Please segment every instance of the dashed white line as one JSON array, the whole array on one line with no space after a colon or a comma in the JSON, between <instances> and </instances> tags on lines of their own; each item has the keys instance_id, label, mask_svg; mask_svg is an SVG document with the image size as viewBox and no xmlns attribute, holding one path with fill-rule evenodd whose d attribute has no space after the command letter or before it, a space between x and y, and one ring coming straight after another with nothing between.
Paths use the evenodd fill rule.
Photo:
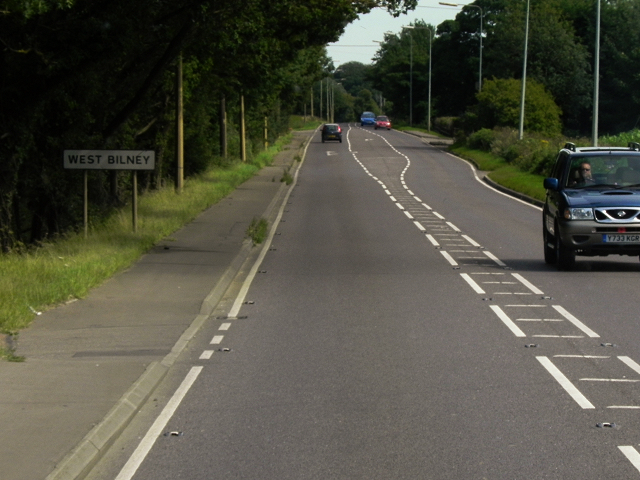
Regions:
<instances>
[{"instance_id":1,"label":"dashed white line","mask_svg":"<svg viewBox=\"0 0 640 480\"><path fill-rule=\"evenodd\" d=\"M230 328L231 324L232 323L222 323L219 328L219 330L228 330Z\"/></svg>"},{"instance_id":2,"label":"dashed white line","mask_svg":"<svg viewBox=\"0 0 640 480\"><path fill-rule=\"evenodd\" d=\"M506 264L505 264L494 255L488 251L487 252L486 250L482 252L489 258L499 265L499 266L506 267Z\"/></svg>"},{"instance_id":3,"label":"dashed white line","mask_svg":"<svg viewBox=\"0 0 640 480\"><path fill-rule=\"evenodd\" d=\"M219 335L215 335L210 342L210 344L220 344L224 337L225 336Z\"/></svg>"},{"instance_id":4,"label":"dashed white line","mask_svg":"<svg viewBox=\"0 0 640 480\"><path fill-rule=\"evenodd\" d=\"M582 409L595 409L594 405L580 392L558 368L553 364L549 358L542 356L536 357L541 364L573 399Z\"/></svg>"},{"instance_id":5,"label":"dashed white line","mask_svg":"<svg viewBox=\"0 0 640 480\"><path fill-rule=\"evenodd\" d=\"M636 469L640 472L640 453L632 446L618 446L619 449L626 457Z\"/></svg>"},{"instance_id":6,"label":"dashed white line","mask_svg":"<svg viewBox=\"0 0 640 480\"><path fill-rule=\"evenodd\" d=\"M437 212L433 211L433 215L434 215L440 219L443 220L446 218Z\"/></svg>"},{"instance_id":7,"label":"dashed white line","mask_svg":"<svg viewBox=\"0 0 640 480\"><path fill-rule=\"evenodd\" d=\"M425 227L419 222L418 221L414 221L414 223L419 230L423 232L426 231Z\"/></svg>"},{"instance_id":8,"label":"dashed white line","mask_svg":"<svg viewBox=\"0 0 640 480\"><path fill-rule=\"evenodd\" d=\"M557 311L573 324L579 329L592 338L599 338L600 336L592 330L585 325L579 320L568 312L567 310L562 307L557 305L553 305L553 308Z\"/></svg>"},{"instance_id":9,"label":"dashed white line","mask_svg":"<svg viewBox=\"0 0 640 480\"><path fill-rule=\"evenodd\" d=\"M470 237L467 235L461 235L461 237L468 241L470 244L476 247L480 247L481 245L479 244Z\"/></svg>"},{"instance_id":10,"label":"dashed white line","mask_svg":"<svg viewBox=\"0 0 640 480\"><path fill-rule=\"evenodd\" d=\"M544 292L539 289L521 275L516 273L512 273L512 276L518 280L524 285L532 291L533 293L542 295Z\"/></svg>"},{"instance_id":11,"label":"dashed white line","mask_svg":"<svg viewBox=\"0 0 640 480\"><path fill-rule=\"evenodd\" d=\"M405 210L404 213L408 218L413 220L414 218L409 212Z\"/></svg>"},{"instance_id":12,"label":"dashed white line","mask_svg":"<svg viewBox=\"0 0 640 480\"><path fill-rule=\"evenodd\" d=\"M431 234L427 234L426 237L434 246L438 246L440 245L437 241Z\"/></svg>"},{"instance_id":13,"label":"dashed white line","mask_svg":"<svg viewBox=\"0 0 640 480\"><path fill-rule=\"evenodd\" d=\"M214 352L213 350L207 350L203 351L199 358L201 360L209 360L212 356Z\"/></svg>"},{"instance_id":14,"label":"dashed white line","mask_svg":"<svg viewBox=\"0 0 640 480\"><path fill-rule=\"evenodd\" d=\"M458 264L451 256L451 255L446 252L447 251L440 250L441 253L449 263L453 266L457 266Z\"/></svg>"},{"instance_id":15,"label":"dashed white line","mask_svg":"<svg viewBox=\"0 0 640 480\"><path fill-rule=\"evenodd\" d=\"M461 277L467 282L476 293L480 294L484 294L485 292L469 275L465 273L460 273Z\"/></svg>"},{"instance_id":16,"label":"dashed white line","mask_svg":"<svg viewBox=\"0 0 640 480\"><path fill-rule=\"evenodd\" d=\"M461 230L456 226L452 223L450 222L446 222L453 230L457 232L461 232Z\"/></svg>"},{"instance_id":17,"label":"dashed white line","mask_svg":"<svg viewBox=\"0 0 640 480\"><path fill-rule=\"evenodd\" d=\"M512 332L517 337L526 337L526 335L506 314L499 306L494 305L490 305L490 307L498 317Z\"/></svg>"}]
</instances>

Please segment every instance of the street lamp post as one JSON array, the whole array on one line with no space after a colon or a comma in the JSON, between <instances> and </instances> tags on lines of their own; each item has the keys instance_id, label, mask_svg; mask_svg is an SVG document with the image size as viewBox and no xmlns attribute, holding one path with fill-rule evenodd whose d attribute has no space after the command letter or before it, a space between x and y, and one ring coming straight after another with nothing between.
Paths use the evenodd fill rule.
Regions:
<instances>
[{"instance_id":1,"label":"street lamp post","mask_svg":"<svg viewBox=\"0 0 640 480\"><path fill-rule=\"evenodd\" d=\"M526 84L527 55L528 53L528 42L529 20L529 10L530 2L531 1L527 0L526 9L525 36L523 68L521 94L520 116L519 129L519 139L522 140L524 132L524 118L525 106Z\"/></svg>"},{"instance_id":2,"label":"street lamp post","mask_svg":"<svg viewBox=\"0 0 640 480\"><path fill-rule=\"evenodd\" d=\"M463 4L458 4L443 2L439 2L440 5L459 7L466 8L464 7L474 8L478 8L480 12L480 24L479 47L479 72L478 91L482 91L482 69L483 47L483 11L481 7L477 5Z\"/></svg>"},{"instance_id":3,"label":"street lamp post","mask_svg":"<svg viewBox=\"0 0 640 480\"><path fill-rule=\"evenodd\" d=\"M425 29L429 31L429 68L428 91L428 131L431 131L431 88L432 66L432 50L433 30L429 27L419 27L411 25L409 26L403 26L404 29ZM412 49L413 43L411 33L410 36L411 41L410 46L410 124L412 127L412 112L413 108L412 91L412 80L413 60Z\"/></svg>"}]
</instances>

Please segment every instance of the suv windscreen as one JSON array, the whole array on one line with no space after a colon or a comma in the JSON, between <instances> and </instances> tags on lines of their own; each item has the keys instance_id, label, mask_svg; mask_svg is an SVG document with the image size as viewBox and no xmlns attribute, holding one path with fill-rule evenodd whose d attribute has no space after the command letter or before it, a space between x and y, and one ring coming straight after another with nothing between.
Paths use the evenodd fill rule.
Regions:
<instances>
[{"instance_id":1,"label":"suv windscreen","mask_svg":"<svg viewBox=\"0 0 640 480\"><path fill-rule=\"evenodd\" d=\"M615 187L634 186L640 184L640 156L621 156L608 154L600 156L574 156L568 166L569 172L567 177L566 186L572 188L581 188L598 185Z\"/></svg>"}]
</instances>

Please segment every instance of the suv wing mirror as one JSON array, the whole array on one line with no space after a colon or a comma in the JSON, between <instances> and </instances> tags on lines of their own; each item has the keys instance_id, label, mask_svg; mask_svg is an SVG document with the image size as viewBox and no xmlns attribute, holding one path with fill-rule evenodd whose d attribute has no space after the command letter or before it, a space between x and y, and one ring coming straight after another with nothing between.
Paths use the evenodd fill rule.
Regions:
<instances>
[{"instance_id":1,"label":"suv wing mirror","mask_svg":"<svg viewBox=\"0 0 640 480\"><path fill-rule=\"evenodd\" d=\"M544 181L544 188L548 190L557 191L558 189L558 179L554 178L545 178Z\"/></svg>"}]
</instances>

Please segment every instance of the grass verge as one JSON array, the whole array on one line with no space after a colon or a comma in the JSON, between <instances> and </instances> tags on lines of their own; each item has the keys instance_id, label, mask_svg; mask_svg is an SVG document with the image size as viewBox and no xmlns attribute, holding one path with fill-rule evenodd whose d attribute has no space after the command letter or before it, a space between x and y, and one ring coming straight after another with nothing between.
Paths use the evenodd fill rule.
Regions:
<instances>
[{"instance_id":1,"label":"grass verge","mask_svg":"<svg viewBox=\"0 0 640 480\"><path fill-rule=\"evenodd\" d=\"M459 156L474 163L479 170L489 172L487 175L493 181L507 188L524 194L532 198L543 201L545 200L546 193L543 187L543 176L524 172L515 166L509 164L503 159L487 152L471 149L467 147L454 145L449 150Z\"/></svg>"},{"instance_id":2,"label":"grass verge","mask_svg":"<svg viewBox=\"0 0 640 480\"><path fill-rule=\"evenodd\" d=\"M194 219L198 214L231 193L238 186L253 176L264 166L270 164L277 153L291 141L292 134L284 137L268 150L257 157L253 163L237 163L224 168L220 167L213 168L201 175L186 179L182 194L176 194L172 186L139 197L137 234L132 232L130 207L126 207L99 225L92 226L86 239L82 233L70 234L22 253L0 254L0 333L16 335L31 323L35 315L52 306L87 296L88 292L116 273L129 267L156 243ZM2 350L0 357L11 361L12 352Z\"/></svg>"}]
</instances>

